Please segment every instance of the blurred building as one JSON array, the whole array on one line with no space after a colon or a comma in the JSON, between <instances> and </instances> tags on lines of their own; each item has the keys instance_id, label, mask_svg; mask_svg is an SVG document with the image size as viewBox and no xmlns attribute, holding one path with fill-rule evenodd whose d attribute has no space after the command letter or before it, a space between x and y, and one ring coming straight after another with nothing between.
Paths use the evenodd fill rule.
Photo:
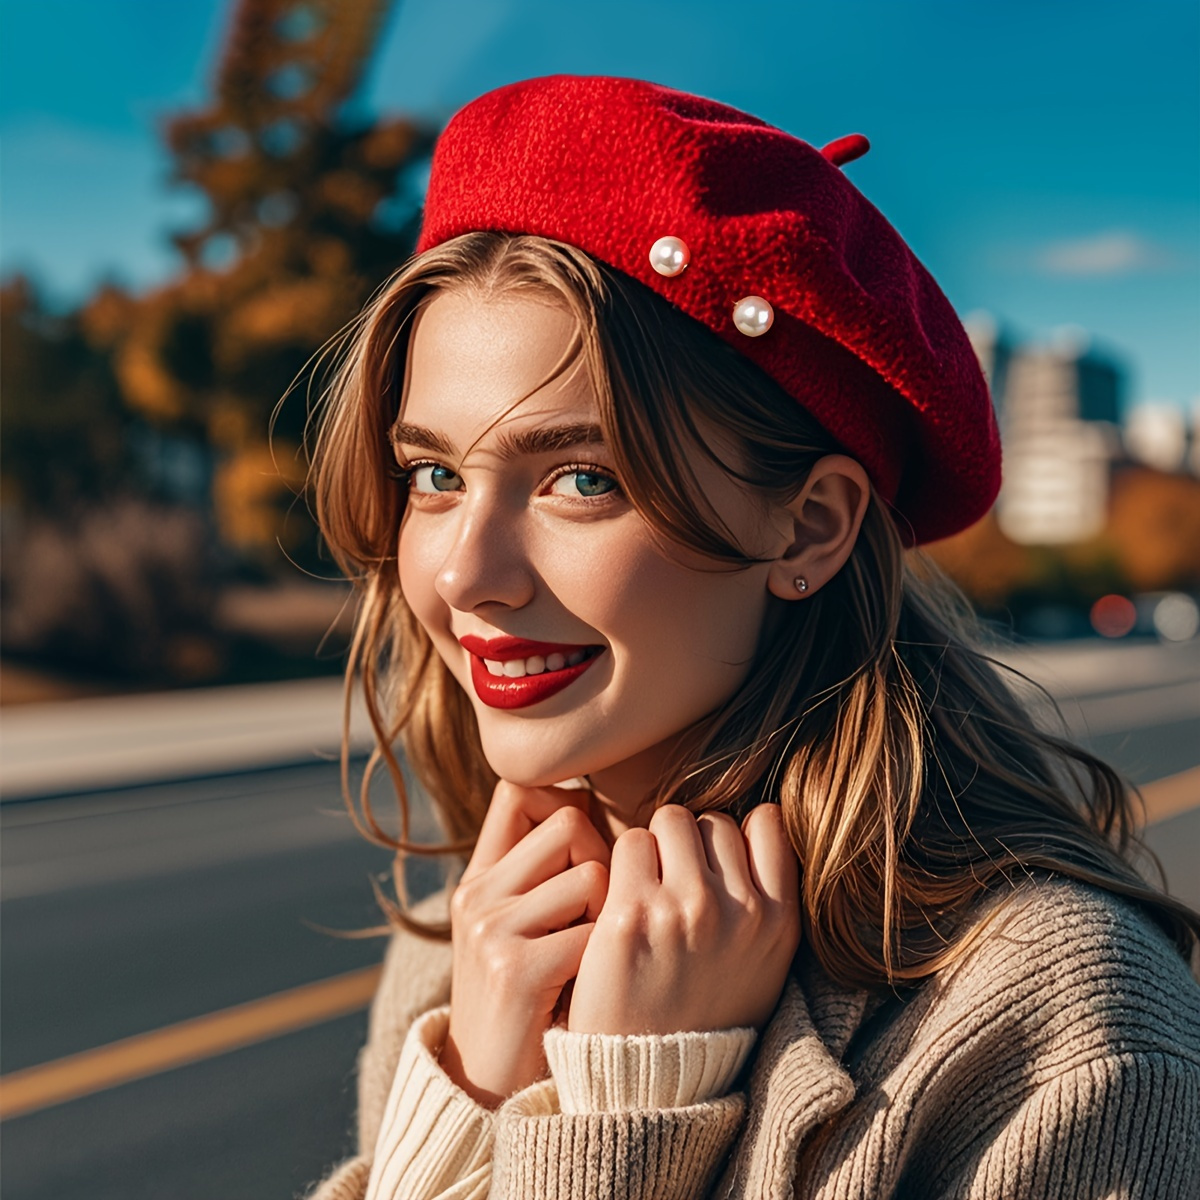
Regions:
<instances>
[{"instance_id":1,"label":"blurred building","mask_svg":"<svg viewBox=\"0 0 1200 1200\"><path fill-rule=\"evenodd\" d=\"M1123 453L1119 422L1126 375L1120 365L1094 348L1083 330L1062 330L1049 344L1015 346L992 324L977 318L968 329L991 387L1005 451L1004 484L996 506L996 518L1004 534L1017 544L1066 544L1084 541L1098 533L1106 523L1112 465Z\"/></svg>"},{"instance_id":2,"label":"blurred building","mask_svg":"<svg viewBox=\"0 0 1200 1200\"><path fill-rule=\"evenodd\" d=\"M1168 473L1186 471L1192 474L1200 474L1200 443L1197 427L1200 422L1200 400L1193 403L1190 412L1166 403L1145 403L1133 408L1127 416L1124 432L1126 448L1131 458L1143 464Z\"/></svg>"},{"instance_id":3,"label":"blurred building","mask_svg":"<svg viewBox=\"0 0 1200 1200\"><path fill-rule=\"evenodd\" d=\"M980 310L966 316L963 322L987 382L994 404L998 404L1006 389L1008 366L1013 353L1014 345L990 313Z\"/></svg>"}]
</instances>

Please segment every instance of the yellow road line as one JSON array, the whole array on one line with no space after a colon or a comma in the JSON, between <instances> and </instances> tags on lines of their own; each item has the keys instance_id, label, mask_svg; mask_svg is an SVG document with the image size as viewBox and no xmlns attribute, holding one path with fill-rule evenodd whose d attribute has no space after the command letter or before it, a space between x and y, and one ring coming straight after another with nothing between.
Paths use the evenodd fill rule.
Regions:
<instances>
[{"instance_id":1,"label":"yellow road line","mask_svg":"<svg viewBox=\"0 0 1200 1200\"><path fill-rule=\"evenodd\" d=\"M1141 791L1146 801L1146 816L1148 824L1163 820L1193 808L1200 806L1200 765L1142 786Z\"/></svg>"},{"instance_id":2,"label":"yellow road line","mask_svg":"<svg viewBox=\"0 0 1200 1200\"><path fill-rule=\"evenodd\" d=\"M381 968L377 966L351 972L109 1044L0 1077L0 1120L22 1115L320 1023L367 1007L376 989ZM1200 805L1200 766L1143 786L1148 822L1160 821Z\"/></svg>"},{"instance_id":3,"label":"yellow road line","mask_svg":"<svg viewBox=\"0 0 1200 1200\"><path fill-rule=\"evenodd\" d=\"M381 968L377 966L357 970L119 1041L0 1077L0 1120L29 1113L326 1021L367 1007L376 989Z\"/></svg>"}]
</instances>

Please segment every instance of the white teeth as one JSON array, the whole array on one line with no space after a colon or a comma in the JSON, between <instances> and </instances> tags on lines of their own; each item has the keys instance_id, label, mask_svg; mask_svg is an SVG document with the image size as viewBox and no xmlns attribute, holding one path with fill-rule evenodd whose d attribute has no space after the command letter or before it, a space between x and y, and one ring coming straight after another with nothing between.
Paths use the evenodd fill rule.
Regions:
<instances>
[{"instance_id":1,"label":"white teeth","mask_svg":"<svg viewBox=\"0 0 1200 1200\"><path fill-rule=\"evenodd\" d=\"M528 658L503 661L483 659L487 670L493 676L516 678L561 670L565 667L577 665L587 657L586 650L577 650L566 656L557 652L552 653L547 656L535 655Z\"/></svg>"}]
</instances>

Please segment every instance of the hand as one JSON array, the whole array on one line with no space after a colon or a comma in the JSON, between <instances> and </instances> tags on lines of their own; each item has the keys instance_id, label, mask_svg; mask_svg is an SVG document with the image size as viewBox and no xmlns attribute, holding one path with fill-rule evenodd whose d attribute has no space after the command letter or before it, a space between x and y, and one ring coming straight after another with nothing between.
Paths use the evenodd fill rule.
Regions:
<instances>
[{"instance_id":1,"label":"hand","mask_svg":"<svg viewBox=\"0 0 1200 1200\"><path fill-rule=\"evenodd\" d=\"M683 1031L710 1031L745 1026L763 1028L776 1005L800 939L799 868L776 805L764 803L752 810L740 829L729 815L705 813L698 818L679 805L664 806L653 815L648 829L631 829L620 835L613 847L607 898L584 951L572 993L568 1022L571 1031L616 1034L662 1034Z\"/></svg>"},{"instance_id":2,"label":"hand","mask_svg":"<svg viewBox=\"0 0 1200 1200\"><path fill-rule=\"evenodd\" d=\"M440 1064L451 1078L481 1104L492 1107L546 1073L541 1034L549 1027L565 985L576 975L583 951L606 896L609 850L586 815L590 792L557 788L524 788L502 780L495 789L474 853L449 903L453 952L450 1025Z\"/></svg>"}]
</instances>

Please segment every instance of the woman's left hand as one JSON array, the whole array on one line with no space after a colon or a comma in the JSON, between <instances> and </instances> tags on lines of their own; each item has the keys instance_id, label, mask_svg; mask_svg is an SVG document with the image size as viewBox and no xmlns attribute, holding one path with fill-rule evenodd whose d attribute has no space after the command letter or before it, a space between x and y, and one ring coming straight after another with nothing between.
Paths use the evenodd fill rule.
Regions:
<instances>
[{"instance_id":1,"label":"woman's left hand","mask_svg":"<svg viewBox=\"0 0 1200 1200\"><path fill-rule=\"evenodd\" d=\"M660 1034L765 1025L777 1003L800 938L799 867L776 805L764 803L751 811L741 828L726 814L706 813L697 818L679 805L666 805L654 814L647 829L629 829L613 844L607 897L584 952L571 997L567 1029L575 1032L617 1034Z\"/></svg>"}]
</instances>

